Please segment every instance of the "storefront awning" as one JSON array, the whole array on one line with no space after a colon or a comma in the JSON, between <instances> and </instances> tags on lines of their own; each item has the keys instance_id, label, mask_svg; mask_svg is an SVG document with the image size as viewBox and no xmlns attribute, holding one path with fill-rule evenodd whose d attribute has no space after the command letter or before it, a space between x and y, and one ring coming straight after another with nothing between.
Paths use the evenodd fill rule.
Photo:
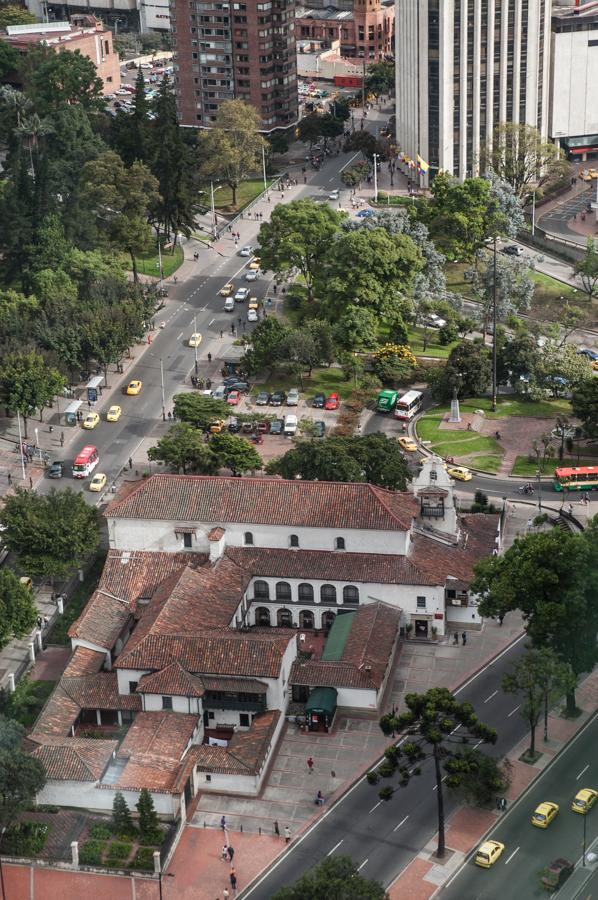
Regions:
<instances>
[{"instance_id":1,"label":"storefront awning","mask_svg":"<svg viewBox=\"0 0 598 900\"><path fill-rule=\"evenodd\" d=\"M337 708L337 689L329 687L320 687L312 691L305 707L306 716L312 713L326 714L332 718Z\"/></svg>"}]
</instances>

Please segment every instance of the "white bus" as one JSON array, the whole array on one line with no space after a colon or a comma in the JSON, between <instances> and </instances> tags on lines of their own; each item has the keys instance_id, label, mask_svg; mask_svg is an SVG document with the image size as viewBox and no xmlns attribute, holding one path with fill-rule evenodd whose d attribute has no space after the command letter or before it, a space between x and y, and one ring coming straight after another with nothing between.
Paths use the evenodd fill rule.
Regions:
<instances>
[{"instance_id":1,"label":"white bus","mask_svg":"<svg viewBox=\"0 0 598 900\"><path fill-rule=\"evenodd\" d=\"M413 390L408 392L397 401L394 413L395 418L403 420L411 420L421 407L423 396L422 392Z\"/></svg>"}]
</instances>

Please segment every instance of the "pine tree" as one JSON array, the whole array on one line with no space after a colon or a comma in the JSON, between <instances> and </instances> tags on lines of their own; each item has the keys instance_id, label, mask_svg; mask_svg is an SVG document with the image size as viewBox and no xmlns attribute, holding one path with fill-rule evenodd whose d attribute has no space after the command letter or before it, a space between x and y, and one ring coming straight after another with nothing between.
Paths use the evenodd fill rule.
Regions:
<instances>
[{"instance_id":1,"label":"pine tree","mask_svg":"<svg viewBox=\"0 0 598 900\"><path fill-rule=\"evenodd\" d=\"M136 805L139 815L139 829L143 839L152 842L160 833L160 825L157 813L155 809L153 799L147 788L143 788L140 793L139 800Z\"/></svg>"},{"instance_id":2,"label":"pine tree","mask_svg":"<svg viewBox=\"0 0 598 900\"><path fill-rule=\"evenodd\" d=\"M116 833L126 835L134 832L134 827L130 811L122 792L117 792L114 797L113 804L112 817L114 829Z\"/></svg>"}]
</instances>

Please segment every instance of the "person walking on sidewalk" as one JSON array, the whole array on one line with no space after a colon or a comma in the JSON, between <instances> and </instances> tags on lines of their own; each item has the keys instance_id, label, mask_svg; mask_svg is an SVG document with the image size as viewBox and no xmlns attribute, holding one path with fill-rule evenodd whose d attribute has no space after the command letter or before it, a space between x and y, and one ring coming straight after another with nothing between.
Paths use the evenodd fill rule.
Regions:
<instances>
[{"instance_id":1,"label":"person walking on sidewalk","mask_svg":"<svg viewBox=\"0 0 598 900\"><path fill-rule=\"evenodd\" d=\"M232 867L229 876L231 887L233 891L233 895L236 896L237 890L237 879L235 870Z\"/></svg>"},{"instance_id":2,"label":"person walking on sidewalk","mask_svg":"<svg viewBox=\"0 0 598 900\"><path fill-rule=\"evenodd\" d=\"M228 853L229 860L232 864L233 861L234 855L235 852L233 847L229 844L227 849Z\"/></svg>"},{"instance_id":3,"label":"person walking on sidewalk","mask_svg":"<svg viewBox=\"0 0 598 900\"><path fill-rule=\"evenodd\" d=\"M228 900L228 899L230 896L229 892L227 888L224 888L223 893L223 900Z\"/></svg>"},{"instance_id":4,"label":"person walking on sidewalk","mask_svg":"<svg viewBox=\"0 0 598 900\"><path fill-rule=\"evenodd\" d=\"M462 645L465 646L467 641L467 636L466 632L463 632L461 636L462 638Z\"/></svg>"},{"instance_id":5,"label":"person walking on sidewalk","mask_svg":"<svg viewBox=\"0 0 598 900\"><path fill-rule=\"evenodd\" d=\"M229 861L228 848L229 847L225 844L224 844L221 851L221 855L220 859L227 862Z\"/></svg>"},{"instance_id":6,"label":"person walking on sidewalk","mask_svg":"<svg viewBox=\"0 0 598 900\"><path fill-rule=\"evenodd\" d=\"M7 477L9 487L12 486L12 476L10 472L8 472Z\"/></svg>"},{"instance_id":7,"label":"person walking on sidewalk","mask_svg":"<svg viewBox=\"0 0 598 900\"><path fill-rule=\"evenodd\" d=\"M314 764L314 760L310 755L307 760L307 765L309 772L309 774L312 774Z\"/></svg>"},{"instance_id":8,"label":"person walking on sidewalk","mask_svg":"<svg viewBox=\"0 0 598 900\"><path fill-rule=\"evenodd\" d=\"M291 837L291 832L288 826L285 826L284 831L285 843L289 845Z\"/></svg>"},{"instance_id":9,"label":"person walking on sidewalk","mask_svg":"<svg viewBox=\"0 0 598 900\"><path fill-rule=\"evenodd\" d=\"M211 353L208 353L207 355L208 363L211 363L212 359L212 357Z\"/></svg>"},{"instance_id":10,"label":"person walking on sidewalk","mask_svg":"<svg viewBox=\"0 0 598 900\"><path fill-rule=\"evenodd\" d=\"M459 636L458 632L455 632L454 635L454 642L453 640L454 645L458 645L459 641Z\"/></svg>"},{"instance_id":11,"label":"person walking on sidewalk","mask_svg":"<svg viewBox=\"0 0 598 900\"><path fill-rule=\"evenodd\" d=\"M224 835L226 832L226 819L225 815L222 815L220 822L220 826L223 833Z\"/></svg>"}]
</instances>

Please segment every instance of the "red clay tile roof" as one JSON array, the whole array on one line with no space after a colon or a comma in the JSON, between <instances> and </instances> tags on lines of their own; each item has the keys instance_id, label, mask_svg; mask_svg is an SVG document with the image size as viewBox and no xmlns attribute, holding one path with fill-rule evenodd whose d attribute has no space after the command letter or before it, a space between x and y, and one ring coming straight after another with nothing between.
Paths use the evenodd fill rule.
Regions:
<instances>
[{"instance_id":1,"label":"red clay tile roof","mask_svg":"<svg viewBox=\"0 0 598 900\"><path fill-rule=\"evenodd\" d=\"M63 677L77 677L86 675L95 674L101 670L107 655L103 652L94 650L78 645L75 649L63 673Z\"/></svg>"},{"instance_id":2,"label":"red clay tile roof","mask_svg":"<svg viewBox=\"0 0 598 900\"><path fill-rule=\"evenodd\" d=\"M499 521L499 515L468 514L460 517L460 523L462 531L459 543L452 546L419 533L413 534L410 556L419 570L430 579L431 583L445 584L448 579L456 579L467 585L472 581L474 565L485 557L491 556L496 546L495 540Z\"/></svg>"},{"instance_id":3,"label":"red clay tile roof","mask_svg":"<svg viewBox=\"0 0 598 900\"><path fill-rule=\"evenodd\" d=\"M73 781L87 782L100 780L112 756L118 745L118 741L89 739L69 738L56 741L48 737L43 736L39 739L35 739L38 746L33 749L31 755L42 762L46 771L48 780Z\"/></svg>"},{"instance_id":4,"label":"red clay tile roof","mask_svg":"<svg viewBox=\"0 0 598 900\"><path fill-rule=\"evenodd\" d=\"M180 761L198 723L198 716L179 713L171 711L142 711L135 718L118 750L117 757L123 759L133 757L137 760L141 758L154 758L159 765L160 759Z\"/></svg>"},{"instance_id":5,"label":"red clay tile roof","mask_svg":"<svg viewBox=\"0 0 598 900\"><path fill-rule=\"evenodd\" d=\"M120 710L141 710L141 698L135 695L119 694L116 671L74 678L63 676L60 683L61 687L66 693L81 709Z\"/></svg>"},{"instance_id":6,"label":"red clay tile roof","mask_svg":"<svg viewBox=\"0 0 598 900\"><path fill-rule=\"evenodd\" d=\"M206 691L217 691L251 693L267 693L267 684L254 679L241 679L229 678L218 676L204 676L200 679Z\"/></svg>"},{"instance_id":7,"label":"red clay tile roof","mask_svg":"<svg viewBox=\"0 0 598 900\"><path fill-rule=\"evenodd\" d=\"M202 745L195 745L189 749L189 756L193 766L197 766L199 771L210 772L221 774L226 774L249 775L250 773L245 765L229 753L227 748L223 747L217 747L204 744Z\"/></svg>"},{"instance_id":8,"label":"red clay tile roof","mask_svg":"<svg viewBox=\"0 0 598 900\"><path fill-rule=\"evenodd\" d=\"M38 734L43 735L49 734L66 738L79 715L81 707L66 693L60 681L44 706L34 727L33 737Z\"/></svg>"},{"instance_id":9,"label":"red clay tile roof","mask_svg":"<svg viewBox=\"0 0 598 900\"><path fill-rule=\"evenodd\" d=\"M175 696L200 697L204 695L204 688L200 679L186 672L178 662L174 662L161 671L147 675L142 676L137 687L137 693L159 694Z\"/></svg>"},{"instance_id":10,"label":"red clay tile roof","mask_svg":"<svg viewBox=\"0 0 598 900\"><path fill-rule=\"evenodd\" d=\"M332 687L336 688L343 687L371 690L377 690L368 672L357 669L354 665L341 662L333 662L317 660L303 662L296 660L291 667L290 678L290 683L294 685L303 685L313 687Z\"/></svg>"},{"instance_id":11,"label":"red clay tile roof","mask_svg":"<svg viewBox=\"0 0 598 900\"><path fill-rule=\"evenodd\" d=\"M289 642L294 636L279 636L274 631L268 635L259 635L213 630L196 636L148 634L130 653L126 648L116 662L116 668L127 668L157 670L162 669L174 661L178 661L185 670L199 675L203 674L277 678L279 674L283 656Z\"/></svg>"},{"instance_id":12,"label":"red clay tile roof","mask_svg":"<svg viewBox=\"0 0 598 900\"><path fill-rule=\"evenodd\" d=\"M248 731L239 731L234 734L227 748L204 745L193 746L189 751L194 764L201 771L225 774L253 775L259 773L267 757L274 733L281 715L280 710L271 710L255 716Z\"/></svg>"},{"instance_id":13,"label":"red clay tile roof","mask_svg":"<svg viewBox=\"0 0 598 900\"><path fill-rule=\"evenodd\" d=\"M436 582L418 569L417 561L410 556L329 551L277 549L248 547L229 547L226 552L227 557L244 567L255 577L271 577L326 580L352 582L400 584L436 584Z\"/></svg>"},{"instance_id":14,"label":"red clay tile roof","mask_svg":"<svg viewBox=\"0 0 598 900\"><path fill-rule=\"evenodd\" d=\"M175 522L224 523L232 522L291 526L365 529L392 531L408 530L419 506L411 493L397 493L363 483L319 482L279 479L165 475L159 474L144 480L126 498L113 500L104 514L109 518L157 519Z\"/></svg>"},{"instance_id":15,"label":"red clay tile roof","mask_svg":"<svg viewBox=\"0 0 598 900\"><path fill-rule=\"evenodd\" d=\"M218 541L222 538L225 533L225 529L221 527L215 527L209 532L208 536L208 540L214 542Z\"/></svg>"}]
</instances>

